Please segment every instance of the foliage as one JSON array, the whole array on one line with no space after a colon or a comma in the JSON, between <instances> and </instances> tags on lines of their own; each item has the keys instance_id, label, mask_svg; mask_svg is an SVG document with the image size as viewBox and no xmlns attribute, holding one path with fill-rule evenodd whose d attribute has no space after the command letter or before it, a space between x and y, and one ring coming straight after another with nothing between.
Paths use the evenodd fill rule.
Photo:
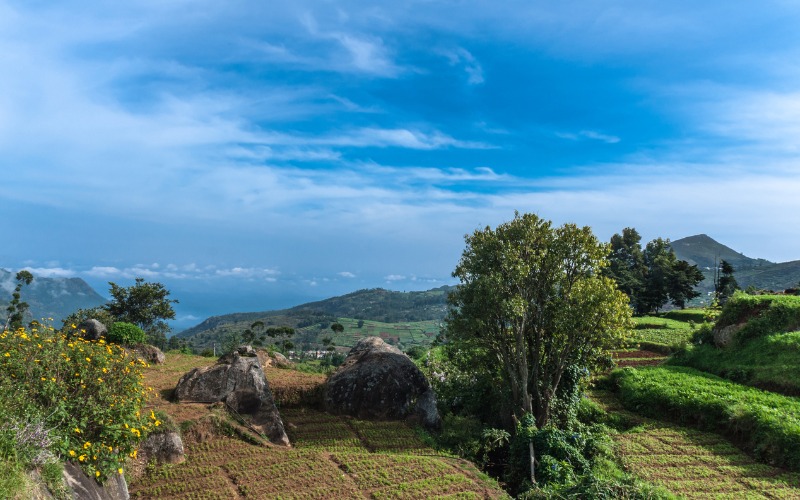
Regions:
<instances>
[{"instance_id":1,"label":"foliage","mask_svg":"<svg viewBox=\"0 0 800 500\"><path fill-rule=\"evenodd\" d=\"M722 304L725 304L735 291L740 289L740 288L734 276L734 267L724 259L719 262L719 267L715 269L715 297L718 302Z\"/></svg>"},{"instance_id":2,"label":"foliage","mask_svg":"<svg viewBox=\"0 0 800 500\"><path fill-rule=\"evenodd\" d=\"M703 275L697 267L677 258L668 240L658 238L651 241L642 249L640 245L641 237L634 228L624 228L621 234L613 235L610 242L611 250L609 257L610 265L604 270L605 274L615 280L620 290L627 294L637 314L646 314L653 311L658 312L666 303L671 302L677 307L684 308L688 301L700 295L694 287L704 279Z\"/></svg>"},{"instance_id":3,"label":"foliage","mask_svg":"<svg viewBox=\"0 0 800 500\"><path fill-rule=\"evenodd\" d=\"M771 334L800 330L800 297L788 295L749 295L738 290L726 303L717 321L717 327L722 327L739 324L746 321L746 325L738 332L737 337L740 342Z\"/></svg>"},{"instance_id":4,"label":"foliage","mask_svg":"<svg viewBox=\"0 0 800 500\"><path fill-rule=\"evenodd\" d=\"M469 349L481 348L501 362L502 376L512 395L513 411L519 419L526 413L533 414L540 429L548 423L562 376L569 366L596 368L605 359L603 351L621 344L631 323L625 295L617 290L613 281L598 274L606 264L606 246L598 242L589 228L567 224L558 228L532 214L516 215L514 219L493 229L478 230L466 237L467 246L453 275L461 280L461 286L450 294L451 311L447 319L447 336L449 341Z\"/></svg>"},{"instance_id":5,"label":"foliage","mask_svg":"<svg viewBox=\"0 0 800 500\"><path fill-rule=\"evenodd\" d=\"M30 285L34 278L32 274L26 270L22 270L17 273L15 277L17 284L12 294L12 299L7 308L7 318L4 330L10 329L14 330L22 327L24 318L29 308L29 304L21 300L21 290L24 285Z\"/></svg>"},{"instance_id":6,"label":"foliage","mask_svg":"<svg viewBox=\"0 0 800 500\"><path fill-rule=\"evenodd\" d=\"M642 414L658 418L670 417L684 423L723 433L731 437L756 457L769 463L800 471L800 402L795 399L739 385L709 374L682 367L659 367L634 369L626 368L612 371L612 377L625 407Z\"/></svg>"},{"instance_id":7,"label":"foliage","mask_svg":"<svg viewBox=\"0 0 800 500\"><path fill-rule=\"evenodd\" d=\"M160 283L146 283L143 278L135 278L135 284L129 287L122 287L109 281L110 288L109 292L114 299L103 307L118 320L134 324L146 332L148 343L164 349L166 345L166 334L170 329L165 320L174 319L176 315L171 305L179 301L167 298L171 293Z\"/></svg>"},{"instance_id":8,"label":"foliage","mask_svg":"<svg viewBox=\"0 0 800 500\"><path fill-rule=\"evenodd\" d=\"M107 338L109 342L125 345L140 343L144 343L146 340L146 335L144 331L136 325L121 321L113 323L108 329Z\"/></svg>"},{"instance_id":9,"label":"foliage","mask_svg":"<svg viewBox=\"0 0 800 500\"><path fill-rule=\"evenodd\" d=\"M76 462L91 476L102 480L111 475L121 473L125 458L134 454L140 439L160 423L153 414L142 414L142 408L149 391L143 386L141 368L144 364L128 354L120 347L108 344L103 340L91 342L58 333L48 326L4 332L0 336L0 390L4 395L4 411L18 422L40 424L48 433L49 445L41 447L60 459Z\"/></svg>"}]
</instances>

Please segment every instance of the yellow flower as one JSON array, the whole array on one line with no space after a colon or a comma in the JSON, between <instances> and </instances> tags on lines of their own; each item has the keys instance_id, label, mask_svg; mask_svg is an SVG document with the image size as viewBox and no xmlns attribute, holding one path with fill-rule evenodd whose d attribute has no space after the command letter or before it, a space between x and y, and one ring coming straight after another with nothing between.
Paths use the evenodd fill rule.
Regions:
<instances>
[{"instance_id":1,"label":"yellow flower","mask_svg":"<svg viewBox=\"0 0 800 500\"><path fill-rule=\"evenodd\" d=\"M90 363L91 363L91 359L90 357L86 357L85 360Z\"/></svg>"},{"instance_id":2,"label":"yellow flower","mask_svg":"<svg viewBox=\"0 0 800 500\"><path fill-rule=\"evenodd\" d=\"M42 382L43 381L45 381L48 379L45 377L41 377Z\"/></svg>"},{"instance_id":3,"label":"yellow flower","mask_svg":"<svg viewBox=\"0 0 800 500\"><path fill-rule=\"evenodd\" d=\"M119 474L123 474L123 468L118 468L118 472Z\"/></svg>"},{"instance_id":4,"label":"yellow flower","mask_svg":"<svg viewBox=\"0 0 800 500\"><path fill-rule=\"evenodd\" d=\"M7 352L3 355L6 357L10 357L10 353L8 352Z\"/></svg>"},{"instance_id":5,"label":"yellow flower","mask_svg":"<svg viewBox=\"0 0 800 500\"><path fill-rule=\"evenodd\" d=\"M74 431L78 434L82 433L80 432L82 431L78 428L75 428Z\"/></svg>"},{"instance_id":6,"label":"yellow flower","mask_svg":"<svg viewBox=\"0 0 800 500\"><path fill-rule=\"evenodd\" d=\"M71 457L75 457L77 455L75 451L70 449L69 454Z\"/></svg>"},{"instance_id":7,"label":"yellow flower","mask_svg":"<svg viewBox=\"0 0 800 500\"><path fill-rule=\"evenodd\" d=\"M98 477L102 474L98 471L95 472L96 477Z\"/></svg>"},{"instance_id":8,"label":"yellow flower","mask_svg":"<svg viewBox=\"0 0 800 500\"><path fill-rule=\"evenodd\" d=\"M83 448L86 449L91 447L91 442L88 442L88 441L84 443Z\"/></svg>"},{"instance_id":9,"label":"yellow flower","mask_svg":"<svg viewBox=\"0 0 800 500\"><path fill-rule=\"evenodd\" d=\"M80 462L82 462L86 460L87 456L84 454L83 454L78 457L78 458Z\"/></svg>"}]
</instances>

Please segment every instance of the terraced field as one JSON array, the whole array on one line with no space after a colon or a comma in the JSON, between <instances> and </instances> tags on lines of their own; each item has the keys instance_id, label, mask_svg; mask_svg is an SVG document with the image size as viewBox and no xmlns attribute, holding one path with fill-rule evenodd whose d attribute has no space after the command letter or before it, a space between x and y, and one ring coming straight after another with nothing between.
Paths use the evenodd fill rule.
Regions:
<instances>
[{"instance_id":1,"label":"terraced field","mask_svg":"<svg viewBox=\"0 0 800 500\"><path fill-rule=\"evenodd\" d=\"M468 462L440 455L421 441L414 430L399 422L372 422L331 415L302 405L293 397L278 399L284 422L293 444L292 448L252 444L219 432L188 432L185 444L187 459L183 464L149 467L141 478L132 480L130 484L131 498L186 499L210 499L403 498L507 498L506 494ZM146 375L149 384L161 391L161 397L151 404L171 414L185 426L202 427L211 412L205 405L187 405L172 403L165 398L192 362L212 363L210 359L168 354L167 364L151 369ZM295 371L267 368L266 373L276 394L293 395L299 390L312 390L325 378Z\"/></svg>"},{"instance_id":2,"label":"terraced field","mask_svg":"<svg viewBox=\"0 0 800 500\"><path fill-rule=\"evenodd\" d=\"M677 425L641 417L624 409L613 393L597 390L591 392L591 398L599 403L608 411L622 415L637 425L632 429L614 436L623 463L627 470L641 479L655 485L661 486L680 497L690 499L796 499L800 498L800 474L788 471L757 462L717 434L687 428Z\"/></svg>"}]
</instances>

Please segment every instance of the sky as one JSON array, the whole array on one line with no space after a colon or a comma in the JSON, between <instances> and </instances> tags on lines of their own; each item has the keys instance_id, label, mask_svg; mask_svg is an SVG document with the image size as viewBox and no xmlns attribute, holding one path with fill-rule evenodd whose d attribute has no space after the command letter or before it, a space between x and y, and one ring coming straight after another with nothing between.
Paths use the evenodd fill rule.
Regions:
<instances>
[{"instance_id":1,"label":"sky","mask_svg":"<svg viewBox=\"0 0 800 500\"><path fill-rule=\"evenodd\" d=\"M455 283L451 274L464 248L464 234L512 219L515 211L534 213L557 224L589 225L604 242L626 227L635 227L646 241L658 237L675 239L703 233L749 256L780 262L800 259L800 4L788 1L483 1L408 0L403 2L331 1L16 1L0 0L0 248L0 267L11 270L26 268L43 277L82 277L106 297L109 281L128 286L138 276L165 284L179 302L177 327L190 326L213 314L274 309L362 289L422 290Z\"/></svg>"}]
</instances>

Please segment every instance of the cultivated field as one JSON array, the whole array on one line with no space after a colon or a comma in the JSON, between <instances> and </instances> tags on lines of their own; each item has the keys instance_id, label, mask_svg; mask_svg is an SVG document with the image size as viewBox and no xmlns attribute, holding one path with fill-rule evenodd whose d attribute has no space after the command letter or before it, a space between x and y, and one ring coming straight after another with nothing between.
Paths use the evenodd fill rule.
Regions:
<instances>
[{"instance_id":1,"label":"cultivated field","mask_svg":"<svg viewBox=\"0 0 800 500\"><path fill-rule=\"evenodd\" d=\"M186 430L186 461L180 465L148 466L143 477L130 481L131 498L186 499L204 499L407 498L506 498L505 493L467 461L443 456L424 444L413 429L399 422L371 422L330 415L304 405L302 395L324 381L324 376L268 367L266 374L275 393L293 447L288 449L270 445L248 443L223 428L212 429L208 422L214 412L205 405L187 405L168 402L167 397L181 375L193 367L214 362L208 358L169 354L165 365L152 368L146 374L147 382L161 394L151 405L167 412Z\"/></svg>"}]
</instances>

